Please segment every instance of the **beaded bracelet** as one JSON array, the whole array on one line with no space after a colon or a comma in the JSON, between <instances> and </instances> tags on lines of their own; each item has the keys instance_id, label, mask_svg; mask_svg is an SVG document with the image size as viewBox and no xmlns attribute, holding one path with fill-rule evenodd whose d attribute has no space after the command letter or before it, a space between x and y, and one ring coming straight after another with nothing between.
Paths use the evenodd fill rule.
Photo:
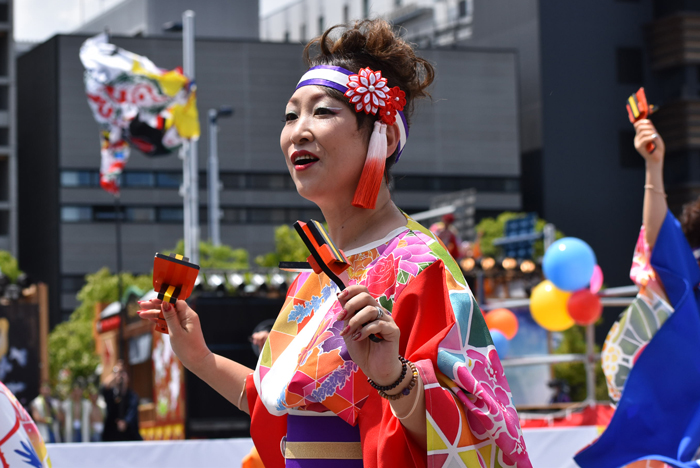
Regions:
<instances>
[{"instance_id":1,"label":"beaded bracelet","mask_svg":"<svg viewBox=\"0 0 700 468\"><path fill-rule=\"evenodd\" d=\"M412 377L410 382L408 386L401 392L397 394L393 395L389 395L383 391L379 390L378 392L381 397L389 400L394 401L399 399L410 394L412 389L415 387L418 380L418 372L416 367L414 363L407 361L412 371Z\"/></svg>"},{"instance_id":2,"label":"beaded bracelet","mask_svg":"<svg viewBox=\"0 0 700 468\"><path fill-rule=\"evenodd\" d=\"M406 374L409 361L399 355L398 358L402 364L402 371L400 377L393 383L389 385L385 386L381 386L377 385L374 381L368 378L368 383L375 389L379 391L386 391L391 390L397 387L404 379Z\"/></svg>"}]
</instances>

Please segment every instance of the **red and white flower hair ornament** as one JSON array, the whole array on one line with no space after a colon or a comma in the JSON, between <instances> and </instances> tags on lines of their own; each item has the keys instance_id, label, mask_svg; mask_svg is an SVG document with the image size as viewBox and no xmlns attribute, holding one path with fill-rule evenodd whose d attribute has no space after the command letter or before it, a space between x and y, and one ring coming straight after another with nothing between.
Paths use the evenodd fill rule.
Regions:
<instances>
[{"instance_id":1,"label":"red and white flower hair ornament","mask_svg":"<svg viewBox=\"0 0 700 468\"><path fill-rule=\"evenodd\" d=\"M297 84L297 88L310 85L326 86L343 92L356 112L364 112L378 117L371 135L364 167L353 201L353 206L374 209L383 178L388 146L386 133L388 126L397 125L399 137L396 161L398 161L408 137L408 125L402 112L406 104L405 93L399 87L389 88L386 80L379 71L372 70L368 67L361 69L355 74L341 67L325 65L319 65L308 70ZM400 118L397 124L397 114Z\"/></svg>"},{"instance_id":2,"label":"red and white flower hair ornament","mask_svg":"<svg viewBox=\"0 0 700 468\"><path fill-rule=\"evenodd\" d=\"M364 110L365 114L377 114L379 107L385 107L389 91L387 84L387 80L381 76L381 71L374 72L369 68L363 68L356 74L348 76L348 89L344 95L349 98L351 103L355 105L356 112L360 112Z\"/></svg>"},{"instance_id":3,"label":"red and white flower hair ornament","mask_svg":"<svg viewBox=\"0 0 700 468\"><path fill-rule=\"evenodd\" d=\"M403 111L406 104L405 93L397 86L392 88L391 88L387 94L386 106L381 109L381 119L388 125L393 125L396 121L396 116L398 111Z\"/></svg>"}]
</instances>

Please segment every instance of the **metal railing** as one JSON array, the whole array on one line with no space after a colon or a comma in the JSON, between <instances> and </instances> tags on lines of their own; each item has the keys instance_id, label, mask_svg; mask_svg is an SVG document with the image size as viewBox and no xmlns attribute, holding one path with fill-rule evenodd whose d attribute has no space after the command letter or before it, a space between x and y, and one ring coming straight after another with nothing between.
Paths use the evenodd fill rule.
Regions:
<instances>
[{"instance_id":1,"label":"metal railing","mask_svg":"<svg viewBox=\"0 0 700 468\"><path fill-rule=\"evenodd\" d=\"M585 326L586 341L586 354L560 354L534 355L511 358L504 358L501 362L504 367L508 367L577 362L582 362L585 366L587 395L584 403L592 406L596 403L595 394L596 381L595 374L595 367L601 358L600 353L595 353L595 342L594 325ZM625 307L630 305L635 298L626 295L637 293L639 287L633 285L602 290L598 294L604 307ZM502 308L522 308L530 305L530 299L510 299L491 302L481 305L482 311L487 311Z\"/></svg>"}]
</instances>

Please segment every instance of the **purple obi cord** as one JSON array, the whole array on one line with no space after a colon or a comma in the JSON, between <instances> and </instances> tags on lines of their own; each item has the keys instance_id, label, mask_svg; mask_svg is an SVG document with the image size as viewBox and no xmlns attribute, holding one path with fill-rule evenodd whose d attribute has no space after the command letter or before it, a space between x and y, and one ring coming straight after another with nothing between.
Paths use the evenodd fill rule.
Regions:
<instances>
[{"instance_id":1,"label":"purple obi cord","mask_svg":"<svg viewBox=\"0 0 700 468\"><path fill-rule=\"evenodd\" d=\"M339 468L363 468L363 463L361 457L360 436L359 427L352 426L337 416L304 416L289 414L287 421L286 456L286 468L319 468L332 466Z\"/></svg>"}]
</instances>

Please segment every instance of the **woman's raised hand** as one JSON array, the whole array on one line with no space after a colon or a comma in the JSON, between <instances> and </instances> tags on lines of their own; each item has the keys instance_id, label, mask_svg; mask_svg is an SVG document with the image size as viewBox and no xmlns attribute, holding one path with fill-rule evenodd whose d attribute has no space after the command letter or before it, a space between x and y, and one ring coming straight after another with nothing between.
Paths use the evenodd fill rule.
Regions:
<instances>
[{"instance_id":1,"label":"woman's raised hand","mask_svg":"<svg viewBox=\"0 0 700 468\"><path fill-rule=\"evenodd\" d=\"M400 330L388 312L382 308L369 293L366 287L359 285L351 285L338 295L338 299L343 309L336 319L344 321L345 326L341 333L353 361L361 368L365 375L379 385L389 385L398 379L402 370L402 365L398 358L399 348ZM378 343L369 339L370 334L380 335L384 339Z\"/></svg>"},{"instance_id":2,"label":"woman's raised hand","mask_svg":"<svg viewBox=\"0 0 700 468\"><path fill-rule=\"evenodd\" d=\"M159 313L162 311L168 326L169 333L172 349L186 368L191 370L204 360L211 353L204 340L198 315L189 307L185 301L178 300L175 305L156 299L139 302L140 307L139 316L155 323Z\"/></svg>"},{"instance_id":3,"label":"woman's raised hand","mask_svg":"<svg viewBox=\"0 0 700 468\"><path fill-rule=\"evenodd\" d=\"M636 133L634 141L635 148L647 163L659 163L663 162L665 151L665 145L651 121L647 119L643 119L634 123ZM650 152L648 149L650 143L654 143L655 147L654 151Z\"/></svg>"}]
</instances>

